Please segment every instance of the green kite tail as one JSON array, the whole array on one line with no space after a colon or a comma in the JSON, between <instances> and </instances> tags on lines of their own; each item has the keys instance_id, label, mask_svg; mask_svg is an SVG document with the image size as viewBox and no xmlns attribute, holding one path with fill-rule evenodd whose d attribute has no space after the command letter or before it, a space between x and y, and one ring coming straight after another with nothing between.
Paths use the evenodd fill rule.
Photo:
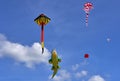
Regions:
<instances>
[{"instance_id":1,"label":"green kite tail","mask_svg":"<svg viewBox=\"0 0 120 81\"><path fill-rule=\"evenodd\" d=\"M52 78L52 80L57 73L58 69L55 69L53 73Z\"/></svg>"}]
</instances>

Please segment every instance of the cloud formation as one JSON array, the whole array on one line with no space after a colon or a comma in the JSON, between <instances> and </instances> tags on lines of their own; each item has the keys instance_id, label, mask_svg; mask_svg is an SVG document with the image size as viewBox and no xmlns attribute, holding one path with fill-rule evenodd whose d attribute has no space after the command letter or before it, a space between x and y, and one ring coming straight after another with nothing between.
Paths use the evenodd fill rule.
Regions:
<instances>
[{"instance_id":1,"label":"cloud formation","mask_svg":"<svg viewBox=\"0 0 120 81\"><path fill-rule=\"evenodd\" d=\"M41 45L39 43L35 43L31 46L25 46L21 44L17 43L15 43L8 41L4 35L0 34L0 58L5 57L9 57L13 59L17 62L22 63L26 64L24 65L30 68L34 67L36 64L44 63L47 64L48 62L47 58L48 59L50 55L50 53L45 47L45 51L43 55L41 52Z\"/></svg>"},{"instance_id":2,"label":"cloud formation","mask_svg":"<svg viewBox=\"0 0 120 81\"><path fill-rule=\"evenodd\" d=\"M86 59L84 60L80 63L78 64L72 65L72 70L74 71L78 70L81 66L84 66L89 64Z\"/></svg>"},{"instance_id":3,"label":"cloud formation","mask_svg":"<svg viewBox=\"0 0 120 81\"><path fill-rule=\"evenodd\" d=\"M75 71L81 66L78 64L74 64L76 65L72 65L72 70Z\"/></svg>"},{"instance_id":4,"label":"cloud formation","mask_svg":"<svg viewBox=\"0 0 120 81\"><path fill-rule=\"evenodd\" d=\"M86 76L87 76L88 72L84 70L80 71L82 72L77 72L75 75L76 78L80 78Z\"/></svg>"},{"instance_id":5,"label":"cloud formation","mask_svg":"<svg viewBox=\"0 0 120 81\"><path fill-rule=\"evenodd\" d=\"M99 75L95 75L91 77L88 81L105 81L104 78L103 78Z\"/></svg>"},{"instance_id":6,"label":"cloud formation","mask_svg":"<svg viewBox=\"0 0 120 81\"><path fill-rule=\"evenodd\" d=\"M60 70L60 71L59 75L56 75L53 79L53 81L70 81L71 76L69 72L66 70Z\"/></svg>"},{"instance_id":7,"label":"cloud formation","mask_svg":"<svg viewBox=\"0 0 120 81\"><path fill-rule=\"evenodd\" d=\"M26 64L25 65L26 67L31 68L35 67L36 64L42 64L40 63L47 64L48 64L48 60L50 56L50 52L45 48L45 50L44 54L41 53L42 49L41 51L41 45L38 43L33 43L33 45L31 46L26 46L21 44L8 41L6 37L4 35L0 34L0 58L3 58L8 57L13 59L18 63ZM59 74L55 76L52 81L71 81L72 75L74 76L74 74L76 78L80 78L88 75L88 72L84 70L80 71L82 72L71 73L66 70L61 70L57 73ZM95 75L91 77L88 81L105 81L105 79L99 75ZM80 67L80 64L76 64L77 65L73 65L72 68L72 70L75 71ZM83 64L81 64L81 65L85 65Z\"/></svg>"}]
</instances>

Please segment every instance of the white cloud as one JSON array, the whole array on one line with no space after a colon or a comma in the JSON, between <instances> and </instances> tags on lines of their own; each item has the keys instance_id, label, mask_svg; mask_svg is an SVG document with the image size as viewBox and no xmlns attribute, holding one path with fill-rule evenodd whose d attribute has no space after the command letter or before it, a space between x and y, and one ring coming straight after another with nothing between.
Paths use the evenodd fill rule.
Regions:
<instances>
[{"instance_id":1,"label":"white cloud","mask_svg":"<svg viewBox=\"0 0 120 81\"><path fill-rule=\"evenodd\" d=\"M53 81L70 81L71 76L70 73L65 70L60 70L59 76L58 73L53 79Z\"/></svg>"},{"instance_id":2,"label":"white cloud","mask_svg":"<svg viewBox=\"0 0 120 81\"><path fill-rule=\"evenodd\" d=\"M81 81L86 81L84 79Z\"/></svg>"},{"instance_id":3,"label":"white cloud","mask_svg":"<svg viewBox=\"0 0 120 81\"><path fill-rule=\"evenodd\" d=\"M77 72L75 75L76 78L80 78L86 76L87 76L88 72L84 70L80 71L82 72Z\"/></svg>"},{"instance_id":4,"label":"white cloud","mask_svg":"<svg viewBox=\"0 0 120 81\"><path fill-rule=\"evenodd\" d=\"M91 77L88 81L105 81L105 79L99 75L95 75Z\"/></svg>"},{"instance_id":5,"label":"white cloud","mask_svg":"<svg viewBox=\"0 0 120 81\"><path fill-rule=\"evenodd\" d=\"M18 43L15 43L8 41L4 35L0 34L0 55L1 59L3 57L8 57L12 58L16 61L22 63L26 64L24 65L30 68L34 67L35 64L45 63L46 65L48 62L47 58L48 59L50 55L50 53L45 47L45 51L43 55L41 52L41 45L39 43L35 43L31 46L25 46Z\"/></svg>"},{"instance_id":6,"label":"white cloud","mask_svg":"<svg viewBox=\"0 0 120 81\"><path fill-rule=\"evenodd\" d=\"M72 70L75 71L78 69L80 68L78 67L84 66L89 64L85 58L80 64L78 64L72 65Z\"/></svg>"},{"instance_id":7,"label":"white cloud","mask_svg":"<svg viewBox=\"0 0 120 81\"><path fill-rule=\"evenodd\" d=\"M81 66L78 64L74 64L76 65L72 65L72 70L75 71Z\"/></svg>"},{"instance_id":8,"label":"white cloud","mask_svg":"<svg viewBox=\"0 0 120 81\"><path fill-rule=\"evenodd\" d=\"M4 35L0 34L0 41L2 41L6 40L6 37Z\"/></svg>"}]
</instances>

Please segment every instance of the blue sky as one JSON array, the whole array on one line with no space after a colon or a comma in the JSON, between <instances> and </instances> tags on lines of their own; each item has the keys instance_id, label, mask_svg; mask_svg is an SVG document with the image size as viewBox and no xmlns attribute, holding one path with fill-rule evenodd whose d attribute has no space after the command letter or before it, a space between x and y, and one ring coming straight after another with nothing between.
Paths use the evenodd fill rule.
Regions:
<instances>
[{"instance_id":1,"label":"blue sky","mask_svg":"<svg viewBox=\"0 0 120 81\"><path fill-rule=\"evenodd\" d=\"M120 27L119 20L120 18L119 13L120 15L119 5L120 1L116 0L104 1L106 0L75 0L77 1L69 0L14 0L0 0L0 30L0 81L57 81L116 81L120 79L119 75L120 71L119 72L120 64L119 59L120 55L119 54L120 52L119 47L120 49L119 43L120 39L119 34L120 34L119 29L120 31L119 25ZM43 56L41 53L41 45L39 44L40 38L40 28L34 21L35 18L42 13L52 19L45 27L45 52ZM51 69L51 65L48 64L48 60L50 59L50 51L55 48L59 56L63 60L60 64L61 68L58 73L53 80L49 79L52 73ZM83 6L85 2L93 2L94 9L90 11L88 22L88 27L85 26L85 13L83 10ZM90 59L84 59L84 54L87 53L90 55ZM111 39L108 43L107 38Z\"/></svg>"}]
</instances>

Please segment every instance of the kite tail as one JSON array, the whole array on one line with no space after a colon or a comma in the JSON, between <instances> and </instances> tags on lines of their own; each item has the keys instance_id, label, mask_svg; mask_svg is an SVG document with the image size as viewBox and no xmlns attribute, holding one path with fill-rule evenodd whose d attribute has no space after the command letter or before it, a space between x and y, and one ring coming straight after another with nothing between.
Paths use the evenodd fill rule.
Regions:
<instances>
[{"instance_id":1,"label":"kite tail","mask_svg":"<svg viewBox=\"0 0 120 81\"><path fill-rule=\"evenodd\" d=\"M44 42L41 42L42 51L42 55L44 52Z\"/></svg>"},{"instance_id":2,"label":"kite tail","mask_svg":"<svg viewBox=\"0 0 120 81\"><path fill-rule=\"evenodd\" d=\"M41 31L41 41L42 51L42 55L44 52L44 24L42 24Z\"/></svg>"},{"instance_id":3,"label":"kite tail","mask_svg":"<svg viewBox=\"0 0 120 81\"><path fill-rule=\"evenodd\" d=\"M86 26L88 26L88 18L89 14L87 12L86 14Z\"/></svg>"},{"instance_id":4,"label":"kite tail","mask_svg":"<svg viewBox=\"0 0 120 81\"><path fill-rule=\"evenodd\" d=\"M57 72L57 70L54 70L52 77L52 79L53 79Z\"/></svg>"}]
</instances>

